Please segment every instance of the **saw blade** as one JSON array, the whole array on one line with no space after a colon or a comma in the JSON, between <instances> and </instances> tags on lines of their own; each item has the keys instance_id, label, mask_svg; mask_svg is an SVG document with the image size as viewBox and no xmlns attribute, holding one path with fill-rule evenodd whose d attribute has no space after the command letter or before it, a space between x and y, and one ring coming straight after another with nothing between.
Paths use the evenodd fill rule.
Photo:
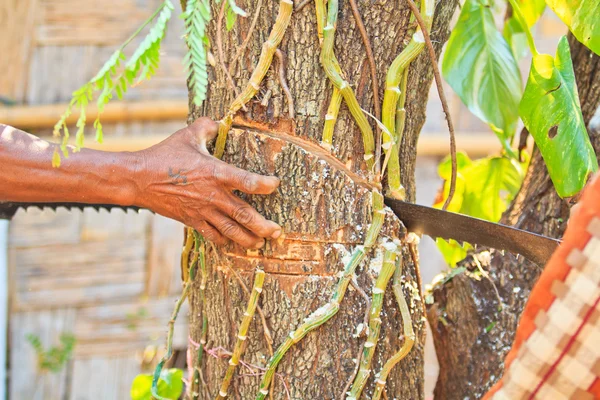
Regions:
<instances>
[{"instance_id":1,"label":"saw blade","mask_svg":"<svg viewBox=\"0 0 600 400\"><path fill-rule=\"evenodd\" d=\"M560 243L558 240L504 225L460 214L406 202L386 197L385 202L404 224L409 231L425 234L434 238L453 239L459 242L466 242L485 246L496 249L508 251L515 254L519 254L541 266L545 265Z\"/></svg>"},{"instance_id":2,"label":"saw blade","mask_svg":"<svg viewBox=\"0 0 600 400\"><path fill-rule=\"evenodd\" d=\"M116 209L120 209L126 211L130 210L139 211L140 207L128 206L122 206L107 204L95 204L75 203L71 202L65 203L56 203L12 202L0 202L0 219L11 219L19 209L27 210L30 206L41 210L46 209L51 209L55 211L59 208L64 208L68 210L78 209L83 211L86 208L92 208L98 211L102 209L109 211Z\"/></svg>"}]
</instances>

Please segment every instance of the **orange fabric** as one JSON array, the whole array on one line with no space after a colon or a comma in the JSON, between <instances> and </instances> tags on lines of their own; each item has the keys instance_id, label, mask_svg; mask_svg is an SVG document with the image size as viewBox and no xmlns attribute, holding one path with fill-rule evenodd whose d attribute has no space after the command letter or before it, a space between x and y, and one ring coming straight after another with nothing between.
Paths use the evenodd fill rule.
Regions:
<instances>
[{"instance_id":1,"label":"orange fabric","mask_svg":"<svg viewBox=\"0 0 600 400\"><path fill-rule=\"evenodd\" d=\"M567 257L574 248L583 249L591 237L590 233L585 229L594 217L600 217L600 174L596 174L585 189L577 210L571 217L561 244L548 263L538 281L534 287L520 320L512 347L505 360L505 372L518 355L520 348L536 329L535 318L540 310L548 310L555 298L551 291L551 286L555 280L564 281L571 268L566 261ZM489 399L502 387L502 379L487 393L484 399ZM600 383L597 379L589 390L600 397Z\"/></svg>"}]
</instances>

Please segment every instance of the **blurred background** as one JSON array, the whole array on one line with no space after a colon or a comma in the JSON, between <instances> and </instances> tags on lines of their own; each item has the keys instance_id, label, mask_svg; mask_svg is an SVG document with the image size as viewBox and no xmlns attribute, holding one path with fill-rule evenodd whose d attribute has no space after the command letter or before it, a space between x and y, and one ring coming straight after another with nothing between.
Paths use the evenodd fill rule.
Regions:
<instances>
[{"instance_id":1,"label":"blurred background","mask_svg":"<svg viewBox=\"0 0 600 400\"><path fill-rule=\"evenodd\" d=\"M181 289L179 263L183 231L183 225L148 212L46 210L31 209L18 212L11 222L0 221L0 329L7 335L0 334L0 393L8 393L9 399L127 399L132 379L139 373L148 372L164 350L166 329L175 300ZM0 5L0 121L42 136L50 136L54 124L65 109L73 91L93 76L108 57L155 9L159 0L1 0ZM132 150L148 147L185 125L188 104L182 60L185 49L179 33L183 34L182 19L172 18L162 49L161 65L157 76L128 92L124 101L108 105L103 118L105 144L99 145L88 138L86 146L108 150ZM432 86L426 124L419 143L416 175L418 204L431 205L441 184L436 165L449 151L447 128L437 94ZM499 142L487 126L470 113L446 86L458 136L457 145L473 159L499 152ZM534 30L539 51L554 54L557 40L567 31L560 20L547 10ZM447 267L432 240L424 236L421 245L421 266L424 284ZM184 305L175 329L173 366L184 368L187 343L186 310ZM426 393L430 397L438 374L433 344L428 341L426 366ZM40 368L38 354L53 350L57 356L54 364ZM523 79L527 75L530 59L521 60Z\"/></svg>"}]
</instances>

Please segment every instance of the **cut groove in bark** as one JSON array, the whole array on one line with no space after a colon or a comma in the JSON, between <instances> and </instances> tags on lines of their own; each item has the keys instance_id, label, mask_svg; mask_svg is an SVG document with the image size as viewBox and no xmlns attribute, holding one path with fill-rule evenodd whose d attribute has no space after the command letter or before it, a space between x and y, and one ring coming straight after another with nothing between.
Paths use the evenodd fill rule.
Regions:
<instances>
[{"instance_id":1,"label":"cut groove in bark","mask_svg":"<svg viewBox=\"0 0 600 400\"><path fill-rule=\"evenodd\" d=\"M368 182L363 154L362 137L346 107L341 107L335 129L336 142L329 153L319 146L328 104L327 77L319 62L319 43L314 12L293 13L285 35L278 47L287 55L287 83L295 104L293 119L287 115L286 96L279 84L277 69L269 69L259 87L272 92L265 105L251 98L246 104L247 112L237 111L223 154L223 160L244 169L280 177L282 186L271 196L242 196L264 216L280 224L285 232L285 238L267 241L265 248L255 251L228 244L205 252L208 278L203 308L199 286L195 285L190 294L190 338L196 343L202 338L202 318L208 320L207 349L233 349L238 326L248 298L230 272L234 267L248 287L255 267L259 265L266 271L260 304L271 329L274 345L278 346L310 313L329 301L346 253L363 242L372 215L371 192L376 187ZM277 373L287 384L278 383L273 389L274 399L287 399L286 385L291 398L320 399L338 398L355 367L354 359L363 340L353 337L356 325L363 322L365 307L362 295L349 288L334 317L290 349L277 368ZM403 247L404 276L402 290L415 334L415 344L411 352L391 371L386 389L391 398L423 399L423 309L418 284L418 275L408 248ZM364 11L365 28L376 40L373 47L380 88L384 80L385 68L402 49L409 32L409 12L407 7L388 1L374 3ZM409 200L414 199L414 163L417 136L424 121L425 103L432 77L431 67L427 57L418 56L407 78L406 127L401 148L402 178ZM339 11L334 48L345 50L336 54L350 84L356 83L355 92L358 105L371 113L372 95L368 68L363 68L364 48L349 7L344 2ZM231 66L233 79L243 87L248 84L253 67L257 62L265 39L278 13L277 1L264 2L246 53L235 63L225 60ZM384 362L402 347L402 317L390 290L383 297L380 339L372 361L373 369L380 370ZM192 107L190 121L204 114L218 119L227 113L233 97L222 70L212 70L209 98L201 110ZM243 361L249 365L266 366L269 357L260 322L256 317L249 326ZM227 360L204 356L199 367L206 382L205 389L214 399L227 368ZM242 399L255 398L262 376L234 374L228 392L229 398ZM448 22L456 5L456 1L441 1L432 31L436 33L437 46L441 47L448 37ZM239 23L222 40L224 58L231 57L244 36ZM404 237L406 231L389 210L380 234L390 239ZM364 262L357 269L356 283L365 290L373 285ZM372 375L363 390L363 397L372 395L375 383ZM239 0L238 4L251 14L255 10L255 2ZM213 21L209 27L209 35L214 38L215 26ZM198 390L200 399L205 399L204 390Z\"/></svg>"}]
</instances>

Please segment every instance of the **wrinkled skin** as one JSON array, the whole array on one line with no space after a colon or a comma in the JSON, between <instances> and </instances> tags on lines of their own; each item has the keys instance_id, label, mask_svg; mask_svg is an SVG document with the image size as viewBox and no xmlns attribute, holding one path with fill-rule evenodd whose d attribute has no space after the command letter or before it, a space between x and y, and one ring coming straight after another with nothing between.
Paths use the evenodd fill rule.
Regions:
<instances>
[{"instance_id":1,"label":"wrinkled skin","mask_svg":"<svg viewBox=\"0 0 600 400\"><path fill-rule=\"evenodd\" d=\"M276 223L267 220L231 191L236 190L250 194L271 194L279 185L279 179L275 177L266 177L239 169L213 157L206 149L206 143L215 137L218 124L207 118L201 118L189 126L180 130L159 144L140 152L143 159L143 172L141 180L146 186L141 192L140 203L146 207L168 217L175 219L195 228L211 241L221 244L231 239L246 247L262 247L265 238L278 238L282 230Z\"/></svg>"},{"instance_id":2,"label":"wrinkled skin","mask_svg":"<svg viewBox=\"0 0 600 400\"><path fill-rule=\"evenodd\" d=\"M248 172L227 164L211 156L206 148L206 143L215 137L218 125L210 119L200 118L191 125L178 131L157 145L138 152L108 152L86 149L78 151L70 147L68 159L63 157L59 168L53 168L51 160L58 146L19 130L0 123L0 201L27 202L74 202L92 204L111 204L142 207L181 222L196 229L210 240L220 244L232 240L246 247L262 247L266 238L278 238L281 234L281 229L276 223L267 220L241 199L233 194L234 190L252 194L270 194L280 185L277 177L267 177Z\"/></svg>"}]
</instances>

